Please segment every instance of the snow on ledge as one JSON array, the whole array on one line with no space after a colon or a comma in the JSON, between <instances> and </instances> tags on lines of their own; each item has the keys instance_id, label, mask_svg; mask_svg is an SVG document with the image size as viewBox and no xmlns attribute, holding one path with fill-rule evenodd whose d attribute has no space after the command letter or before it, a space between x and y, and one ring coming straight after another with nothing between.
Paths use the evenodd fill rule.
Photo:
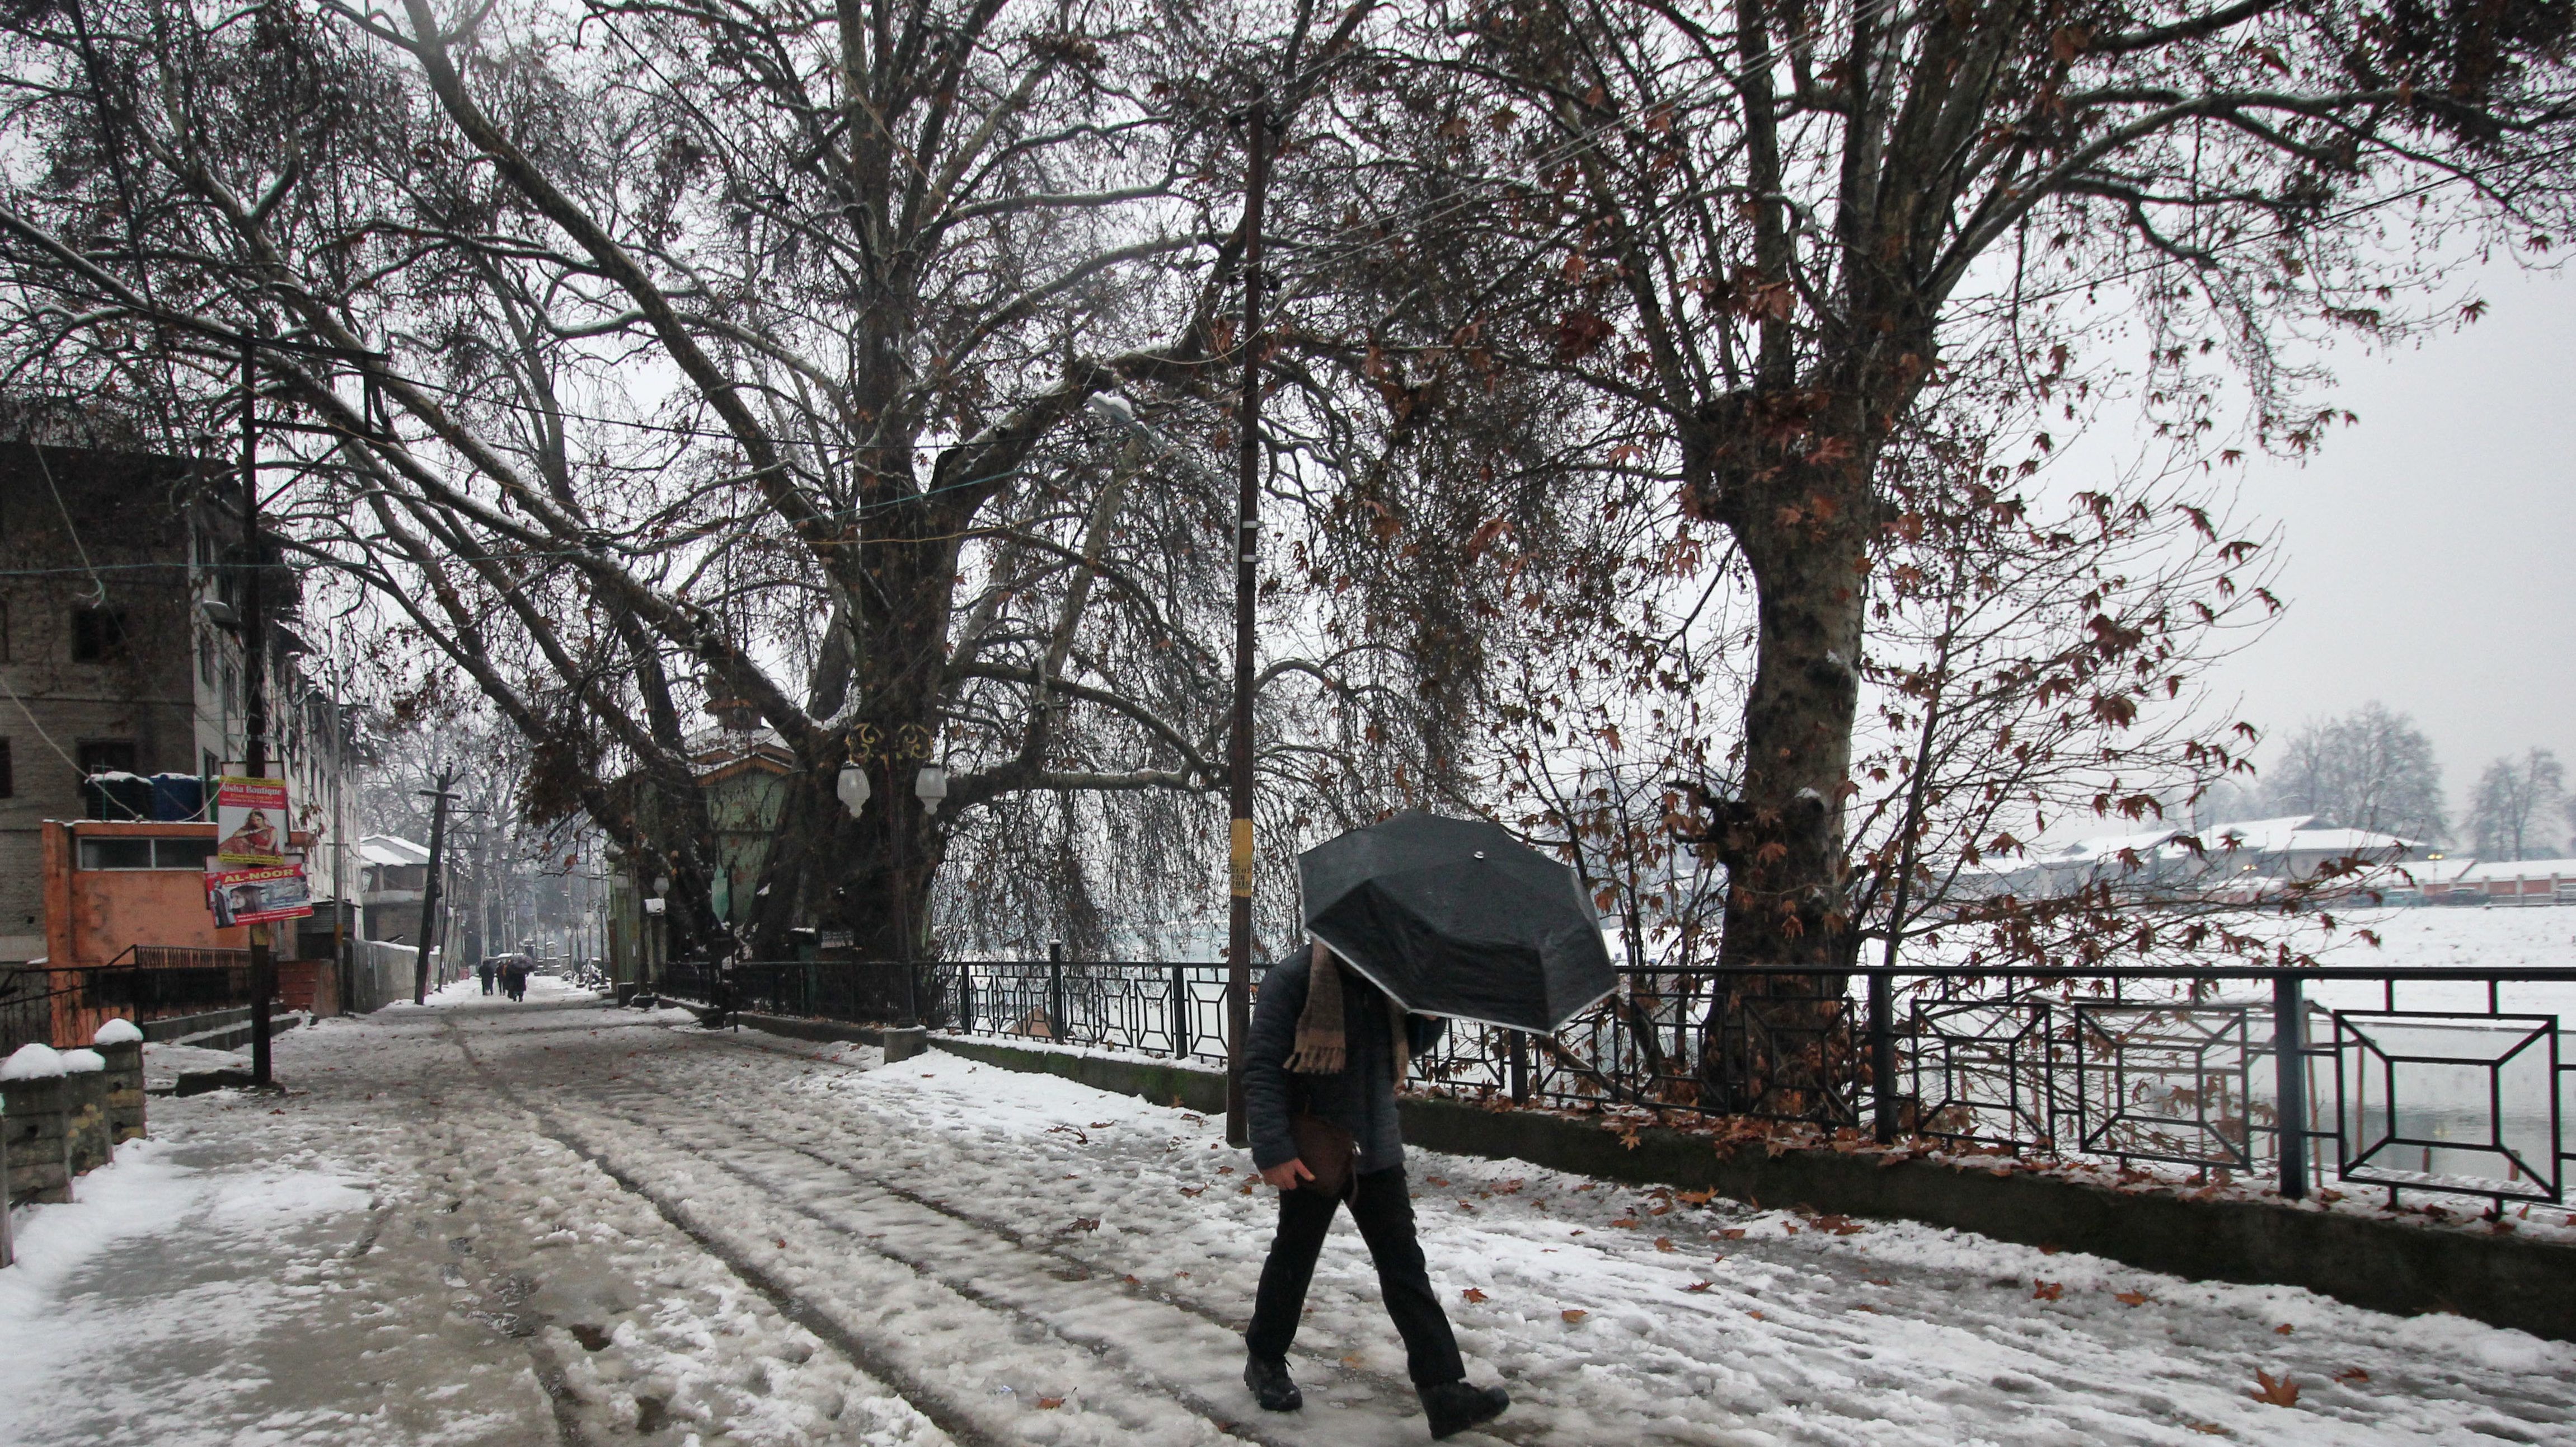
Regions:
<instances>
[{"instance_id":1,"label":"snow on ledge","mask_svg":"<svg viewBox=\"0 0 2576 1447\"><path fill-rule=\"evenodd\" d=\"M80 1048L60 1053L59 1059L65 1073L92 1073L105 1071L105 1058L93 1049Z\"/></svg>"},{"instance_id":2,"label":"snow on ledge","mask_svg":"<svg viewBox=\"0 0 2576 1447\"><path fill-rule=\"evenodd\" d=\"M110 1046L139 1043L145 1038L139 1027L127 1020L119 1018L107 1021L95 1032L93 1044L100 1046Z\"/></svg>"},{"instance_id":3,"label":"snow on ledge","mask_svg":"<svg viewBox=\"0 0 2576 1447\"><path fill-rule=\"evenodd\" d=\"M68 1073L66 1064L61 1054L41 1043L31 1043L21 1047L0 1064L0 1080L30 1080L58 1078Z\"/></svg>"}]
</instances>

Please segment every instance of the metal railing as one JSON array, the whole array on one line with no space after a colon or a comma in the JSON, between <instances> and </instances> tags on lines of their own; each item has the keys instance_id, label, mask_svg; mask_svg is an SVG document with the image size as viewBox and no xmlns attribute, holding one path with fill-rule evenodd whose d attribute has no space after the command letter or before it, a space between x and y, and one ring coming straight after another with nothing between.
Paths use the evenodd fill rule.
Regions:
<instances>
[{"instance_id":1,"label":"metal railing","mask_svg":"<svg viewBox=\"0 0 2576 1447\"><path fill-rule=\"evenodd\" d=\"M2576 1015L2576 970L2278 969L2240 966L2033 971L1871 967L1823 977L1801 969L1625 971L1615 994L1550 1037L1458 1022L1417 1063L1418 1080L1461 1095L1564 1108L1633 1107L1664 1115L1795 1123L1828 1135L1923 1140L1956 1149L2185 1168L2204 1179L2267 1176L2294 1199L2322 1181L2379 1189L2556 1203L2569 1196L2567 1116L2576 1087L2562 1022ZM718 988L741 1010L869 1022L916 1020L936 1030L1099 1048L1218 1066L1226 1061L1223 964L1056 960L735 964L720 972L684 962L665 968L663 991L710 1001Z\"/></svg>"}]
</instances>

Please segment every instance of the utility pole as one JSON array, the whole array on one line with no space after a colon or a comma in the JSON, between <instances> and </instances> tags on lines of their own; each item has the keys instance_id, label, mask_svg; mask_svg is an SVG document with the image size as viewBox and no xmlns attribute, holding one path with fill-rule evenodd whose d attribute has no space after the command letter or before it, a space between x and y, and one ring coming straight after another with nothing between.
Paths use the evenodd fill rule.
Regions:
<instances>
[{"instance_id":1,"label":"utility pole","mask_svg":"<svg viewBox=\"0 0 2576 1447\"><path fill-rule=\"evenodd\" d=\"M245 773L253 779L267 777L267 655L263 610L259 516L256 345L246 335L241 352L242 420L241 498L243 565L239 620L245 675ZM276 987L270 924L254 922L248 926L252 1004L252 1075L255 1088L272 1085L272 1000Z\"/></svg>"},{"instance_id":2,"label":"utility pole","mask_svg":"<svg viewBox=\"0 0 2576 1447\"><path fill-rule=\"evenodd\" d=\"M1233 719L1230 746L1230 919L1227 997L1228 1025L1227 1140L1238 1148L1249 1142L1243 1078L1243 1059L1250 1021L1250 971L1254 866L1254 785L1253 694L1258 543L1261 524L1258 492L1260 463L1262 216L1270 165L1270 116L1267 98L1255 98L1247 116L1249 151L1243 230L1244 316L1242 330L1243 366L1238 428L1238 518Z\"/></svg>"},{"instance_id":3,"label":"utility pole","mask_svg":"<svg viewBox=\"0 0 2576 1447\"><path fill-rule=\"evenodd\" d=\"M438 918L442 892L442 858L447 813L456 771L450 767L438 773L435 790L417 792L434 800L428 864L421 909L418 951L416 958L414 1004L424 1004L428 987L431 953L436 941Z\"/></svg>"}]
</instances>

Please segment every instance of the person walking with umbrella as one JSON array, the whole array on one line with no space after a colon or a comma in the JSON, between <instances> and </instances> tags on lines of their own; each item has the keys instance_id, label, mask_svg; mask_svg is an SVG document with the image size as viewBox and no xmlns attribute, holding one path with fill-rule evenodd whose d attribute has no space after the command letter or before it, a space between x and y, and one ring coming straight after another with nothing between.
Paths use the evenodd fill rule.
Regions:
<instances>
[{"instance_id":1,"label":"person walking with umbrella","mask_svg":"<svg viewBox=\"0 0 2576 1447\"><path fill-rule=\"evenodd\" d=\"M1376 1265L1385 1305L1407 1349L1408 1366L1434 1438L1446 1438L1500 1415L1510 1403L1501 1388L1469 1384L1453 1332L1429 1279L1407 1188L1396 1096L1413 1057L1436 1042L1449 1016L1550 1033L1616 984L1595 915L1571 871L1521 845L1496 826L1409 813L1320 845L1299 860L1312 947L1268 969L1245 1048L1244 1085L1254 1166L1280 1194L1280 1215L1246 1336L1245 1382L1265 1410L1296 1411L1303 1401L1286 1362L1318 1255L1338 1208L1347 1204Z\"/></svg>"}]
</instances>

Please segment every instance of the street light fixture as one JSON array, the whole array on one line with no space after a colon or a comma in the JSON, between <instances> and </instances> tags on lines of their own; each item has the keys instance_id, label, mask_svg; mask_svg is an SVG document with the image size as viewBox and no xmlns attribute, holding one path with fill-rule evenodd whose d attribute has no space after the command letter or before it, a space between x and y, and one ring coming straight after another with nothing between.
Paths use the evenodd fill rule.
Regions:
<instances>
[{"instance_id":1,"label":"street light fixture","mask_svg":"<svg viewBox=\"0 0 2576 1447\"><path fill-rule=\"evenodd\" d=\"M866 770L858 760L853 758L842 766L838 774L835 789L836 795L851 818L857 819L872 796L872 785Z\"/></svg>"},{"instance_id":2,"label":"street light fixture","mask_svg":"<svg viewBox=\"0 0 2576 1447\"><path fill-rule=\"evenodd\" d=\"M940 804L948 795L948 776L945 768L937 764L926 764L920 768L915 781L915 795L922 803L927 814L935 815Z\"/></svg>"}]
</instances>

